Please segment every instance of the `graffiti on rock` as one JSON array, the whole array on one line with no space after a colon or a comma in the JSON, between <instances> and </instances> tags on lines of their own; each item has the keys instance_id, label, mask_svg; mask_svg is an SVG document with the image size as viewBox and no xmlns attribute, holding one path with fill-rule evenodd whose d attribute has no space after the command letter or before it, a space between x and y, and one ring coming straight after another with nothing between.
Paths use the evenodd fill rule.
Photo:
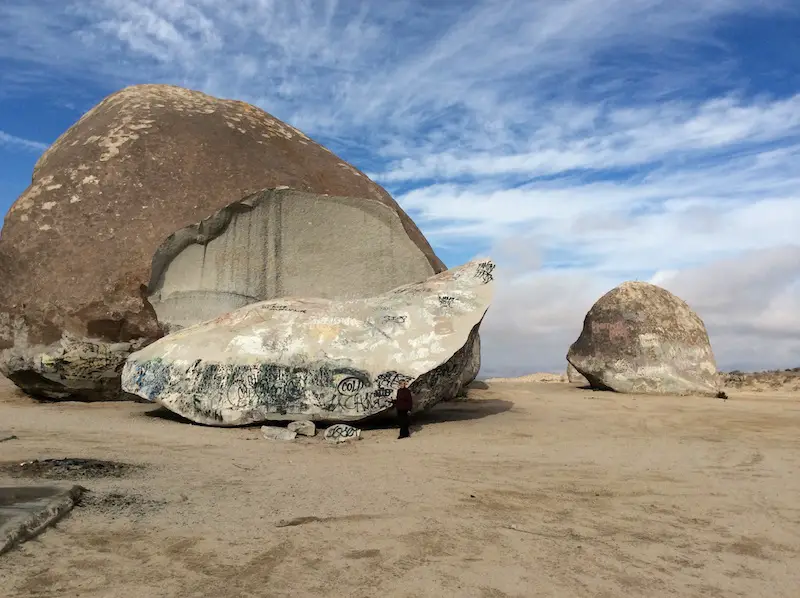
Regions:
<instances>
[{"instance_id":1,"label":"graffiti on rock","mask_svg":"<svg viewBox=\"0 0 800 598\"><path fill-rule=\"evenodd\" d=\"M386 315L382 318L384 323L399 324L403 324L407 321L407 316L403 315Z\"/></svg>"},{"instance_id":2,"label":"graffiti on rock","mask_svg":"<svg viewBox=\"0 0 800 598\"><path fill-rule=\"evenodd\" d=\"M265 305L263 308L272 311L282 311L300 313L307 313L307 309L296 308L288 305L282 304L276 304L274 305Z\"/></svg>"},{"instance_id":3,"label":"graffiti on rock","mask_svg":"<svg viewBox=\"0 0 800 598\"><path fill-rule=\"evenodd\" d=\"M414 378L394 371L388 371L390 372L385 372L376 377L376 385L381 388L394 389L399 388L401 383L408 383Z\"/></svg>"},{"instance_id":4,"label":"graffiti on rock","mask_svg":"<svg viewBox=\"0 0 800 598\"><path fill-rule=\"evenodd\" d=\"M323 410L327 412L338 412L361 413L367 414L371 412L376 412L387 409L391 406L391 391L384 395L385 389L377 389L377 390L359 395L347 396L340 395L331 397L320 405Z\"/></svg>"},{"instance_id":5,"label":"graffiti on rock","mask_svg":"<svg viewBox=\"0 0 800 598\"><path fill-rule=\"evenodd\" d=\"M339 442L358 438L360 435L360 430L352 426L341 424L336 424L326 429L324 437L329 440Z\"/></svg>"},{"instance_id":6,"label":"graffiti on rock","mask_svg":"<svg viewBox=\"0 0 800 598\"><path fill-rule=\"evenodd\" d=\"M337 390L341 395L348 396L353 396L363 389L365 384L363 380L357 377L349 376L351 377L344 378L337 386Z\"/></svg>"},{"instance_id":7,"label":"graffiti on rock","mask_svg":"<svg viewBox=\"0 0 800 598\"><path fill-rule=\"evenodd\" d=\"M438 298L440 306L447 309L452 308L455 300L455 298L450 296L444 295L440 295Z\"/></svg>"},{"instance_id":8,"label":"graffiti on rock","mask_svg":"<svg viewBox=\"0 0 800 598\"><path fill-rule=\"evenodd\" d=\"M99 380L112 374L120 372L131 349L131 345L127 343L120 343L112 344L63 338L59 346L51 352L38 355L36 364L39 371L46 374L54 374L65 380Z\"/></svg>"},{"instance_id":9,"label":"graffiti on rock","mask_svg":"<svg viewBox=\"0 0 800 598\"><path fill-rule=\"evenodd\" d=\"M409 383L413 378L395 371L384 372L372 380L365 372L352 368L331 368L323 365L317 368L305 368L268 364L238 365L207 363L197 360L188 365L168 364L157 358L143 363L130 364L124 376L128 386L140 391L150 401L166 394L180 397L178 401L209 418L218 421L222 421L221 410L247 411L255 408L270 413L283 414L313 410L314 406L323 412L349 414L373 414L390 408L395 390L404 382ZM207 397L218 397L222 400L212 401Z\"/></svg>"},{"instance_id":10,"label":"graffiti on rock","mask_svg":"<svg viewBox=\"0 0 800 598\"><path fill-rule=\"evenodd\" d=\"M489 261L485 261L487 262L482 262L477 265L475 273L476 278L479 278L485 285L493 281L493 272L496 266L493 262Z\"/></svg>"},{"instance_id":11,"label":"graffiti on rock","mask_svg":"<svg viewBox=\"0 0 800 598\"><path fill-rule=\"evenodd\" d=\"M414 378L393 371L383 373L376 377L374 383L364 376L354 377L356 376L346 378L337 385L337 395L331 396L321 403L321 408L328 412L335 412L376 413L391 407L393 394L402 382L410 382ZM349 392L342 392L342 385L346 382L344 390ZM353 377L358 382L353 381Z\"/></svg>"}]
</instances>

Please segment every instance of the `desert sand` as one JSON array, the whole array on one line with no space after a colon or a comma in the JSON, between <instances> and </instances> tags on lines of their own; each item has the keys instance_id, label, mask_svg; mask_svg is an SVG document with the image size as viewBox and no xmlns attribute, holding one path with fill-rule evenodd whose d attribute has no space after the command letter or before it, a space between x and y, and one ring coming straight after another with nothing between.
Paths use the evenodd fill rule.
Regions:
<instances>
[{"instance_id":1,"label":"desert sand","mask_svg":"<svg viewBox=\"0 0 800 598\"><path fill-rule=\"evenodd\" d=\"M262 439L259 428L217 429L182 423L149 403L38 404L0 382L0 430L18 437L0 444L0 462L69 457L109 459L143 466L120 477L95 477L78 481L89 490L84 504L50 530L0 558L0 595L7 597L297 597L308 596L389 597L616 597L620 596L797 597L800 589L800 395L793 392L729 390L729 400L693 397L649 397L588 391L558 382L497 380L476 384L465 399L441 405L419 419L412 438L398 442L395 429L367 428L358 443L335 446L314 438L285 443ZM11 476L0 471L0 485L38 482Z\"/></svg>"}]
</instances>

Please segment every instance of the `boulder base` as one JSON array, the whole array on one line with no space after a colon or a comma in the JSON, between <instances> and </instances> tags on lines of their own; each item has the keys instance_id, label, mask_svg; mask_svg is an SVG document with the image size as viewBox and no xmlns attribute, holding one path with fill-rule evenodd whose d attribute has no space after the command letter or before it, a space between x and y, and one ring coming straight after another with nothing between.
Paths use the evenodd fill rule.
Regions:
<instances>
[{"instance_id":1,"label":"boulder base","mask_svg":"<svg viewBox=\"0 0 800 598\"><path fill-rule=\"evenodd\" d=\"M572 364L568 362L567 367L566 373L568 382L572 384L584 386L589 385L588 381Z\"/></svg>"},{"instance_id":2,"label":"boulder base","mask_svg":"<svg viewBox=\"0 0 800 598\"><path fill-rule=\"evenodd\" d=\"M395 392L401 383L407 383L416 396L415 409L419 410L455 396L460 389L481 321L491 301L494 263L489 260L477 260L417 283L406 285L372 298L344 301L320 299L282 299L253 304L214 319L177 331L130 355L122 371L123 390L159 404L195 422L223 426L244 425L262 421L295 419L341 421L356 421L389 410Z\"/></svg>"},{"instance_id":3,"label":"boulder base","mask_svg":"<svg viewBox=\"0 0 800 598\"><path fill-rule=\"evenodd\" d=\"M716 363L705 326L702 321L685 302L663 288L645 282L626 282L607 293L597 301L586 315L581 335L569 349L567 356L568 361L593 387L628 393L663 394L715 394L719 390Z\"/></svg>"}]
</instances>

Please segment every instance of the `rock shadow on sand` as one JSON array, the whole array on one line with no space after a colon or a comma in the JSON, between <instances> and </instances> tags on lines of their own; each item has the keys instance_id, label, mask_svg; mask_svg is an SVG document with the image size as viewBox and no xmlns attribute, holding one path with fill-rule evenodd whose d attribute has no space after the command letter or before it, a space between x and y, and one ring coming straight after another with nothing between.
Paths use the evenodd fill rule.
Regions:
<instances>
[{"instance_id":1,"label":"rock shadow on sand","mask_svg":"<svg viewBox=\"0 0 800 598\"><path fill-rule=\"evenodd\" d=\"M475 420L500 414L510 410L515 405L512 401L501 399L482 399L461 398L450 401L442 402L425 411L413 414L411 428L412 432L418 431L425 426L454 422ZM354 423L355 426L363 430L391 429L397 427L397 422L393 411L388 411L373 418Z\"/></svg>"},{"instance_id":2,"label":"rock shadow on sand","mask_svg":"<svg viewBox=\"0 0 800 598\"><path fill-rule=\"evenodd\" d=\"M515 405L512 401L501 399L484 399L458 398L453 400L439 403L428 410L412 415L412 431L418 430L425 425L474 420L496 415L510 410ZM323 429L335 423L346 423L364 430L388 429L397 427L394 411L391 410L366 419L353 422L316 422L318 429ZM203 424L198 424L163 407L158 407L152 410L144 412L145 417L165 420L183 424L204 427L210 427ZM278 426L287 424L292 420L280 421L273 421L241 426L247 428L257 428L263 425L273 425Z\"/></svg>"},{"instance_id":3,"label":"rock shadow on sand","mask_svg":"<svg viewBox=\"0 0 800 598\"><path fill-rule=\"evenodd\" d=\"M145 412L142 414L146 417L166 420L184 424L195 425L201 427L210 427L203 424L196 423L162 406L157 406L153 409Z\"/></svg>"}]
</instances>

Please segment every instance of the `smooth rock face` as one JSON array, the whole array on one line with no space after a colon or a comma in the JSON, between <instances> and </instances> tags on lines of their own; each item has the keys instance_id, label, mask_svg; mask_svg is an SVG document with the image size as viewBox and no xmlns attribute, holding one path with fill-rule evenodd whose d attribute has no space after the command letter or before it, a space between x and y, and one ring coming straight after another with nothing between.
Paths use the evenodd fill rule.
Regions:
<instances>
[{"instance_id":1,"label":"smooth rock face","mask_svg":"<svg viewBox=\"0 0 800 598\"><path fill-rule=\"evenodd\" d=\"M607 293L597 301L586 315L582 333L568 351L567 360L596 388L604 388L627 393L666 394L714 394L719 390L716 363L706 329L702 321L684 301L662 288L645 282L626 282Z\"/></svg>"},{"instance_id":2,"label":"smooth rock face","mask_svg":"<svg viewBox=\"0 0 800 598\"><path fill-rule=\"evenodd\" d=\"M253 304L206 322L177 331L132 354L123 368L122 389L159 404L195 422L221 426L244 425L260 421L296 419L356 421L388 410L399 383L407 382L415 396L416 411L457 395L481 321L491 301L494 263L489 260L477 260L432 277L421 283L406 285L373 298L339 301L320 299L282 299Z\"/></svg>"},{"instance_id":3,"label":"smooth rock face","mask_svg":"<svg viewBox=\"0 0 800 598\"><path fill-rule=\"evenodd\" d=\"M137 85L114 93L88 112L44 153L35 166L32 182L7 213L0 242L0 371L30 394L52 398L120 399L119 371L127 353L162 336L161 315L167 328L250 302L296 292L318 297L337 297L343 292L376 294L402 284L419 281L445 268L416 226L384 189L305 135L254 106L168 85ZM282 186L332 197L273 192L240 202L260 190ZM209 219L191 234L185 229L205 218ZM164 277L151 282L151 265Z\"/></svg>"},{"instance_id":4,"label":"smooth rock face","mask_svg":"<svg viewBox=\"0 0 800 598\"><path fill-rule=\"evenodd\" d=\"M264 190L228 206L208 219L175 232L162 243L154 257L148 295L160 322L171 330L205 321L256 302L283 297L317 297L329 299L349 299L377 295L403 284L427 279L435 272L428 258L405 232L401 218L392 208L376 200L325 196L287 190Z\"/></svg>"},{"instance_id":5,"label":"smooth rock face","mask_svg":"<svg viewBox=\"0 0 800 598\"><path fill-rule=\"evenodd\" d=\"M305 420L307 421L295 421L288 424L287 429L294 432L298 435L312 437L316 435L316 428L315 424L311 421Z\"/></svg>"},{"instance_id":6,"label":"smooth rock face","mask_svg":"<svg viewBox=\"0 0 800 598\"><path fill-rule=\"evenodd\" d=\"M352 441L361 439L361 430L349 425L343 424L334 424L326 429L323 436L325 440L336 443Z\"/></svg>"},{"instance_id":7,"label":"smooth rock face","mask_svg":"<svg viewBox=\"0 0 800 598\"><path fill-rule=\"evenodd\" d=\"M264 438L272 440L279 440L283 441L294 440L298 433L290 429L277 426L262 426L261 431Z\"/></svg>"},{"instance_id":8,"label":"smooth rock face","mask_svg":"<svg viewBox=\"0 0 800 598\"><path fill-rule=\"evenodd\" d=\"M589 385L588 381L572 364L568 362L567 367L566 375L569 383L572 384L585 385Z\"/></svg>"}]
</instances>

